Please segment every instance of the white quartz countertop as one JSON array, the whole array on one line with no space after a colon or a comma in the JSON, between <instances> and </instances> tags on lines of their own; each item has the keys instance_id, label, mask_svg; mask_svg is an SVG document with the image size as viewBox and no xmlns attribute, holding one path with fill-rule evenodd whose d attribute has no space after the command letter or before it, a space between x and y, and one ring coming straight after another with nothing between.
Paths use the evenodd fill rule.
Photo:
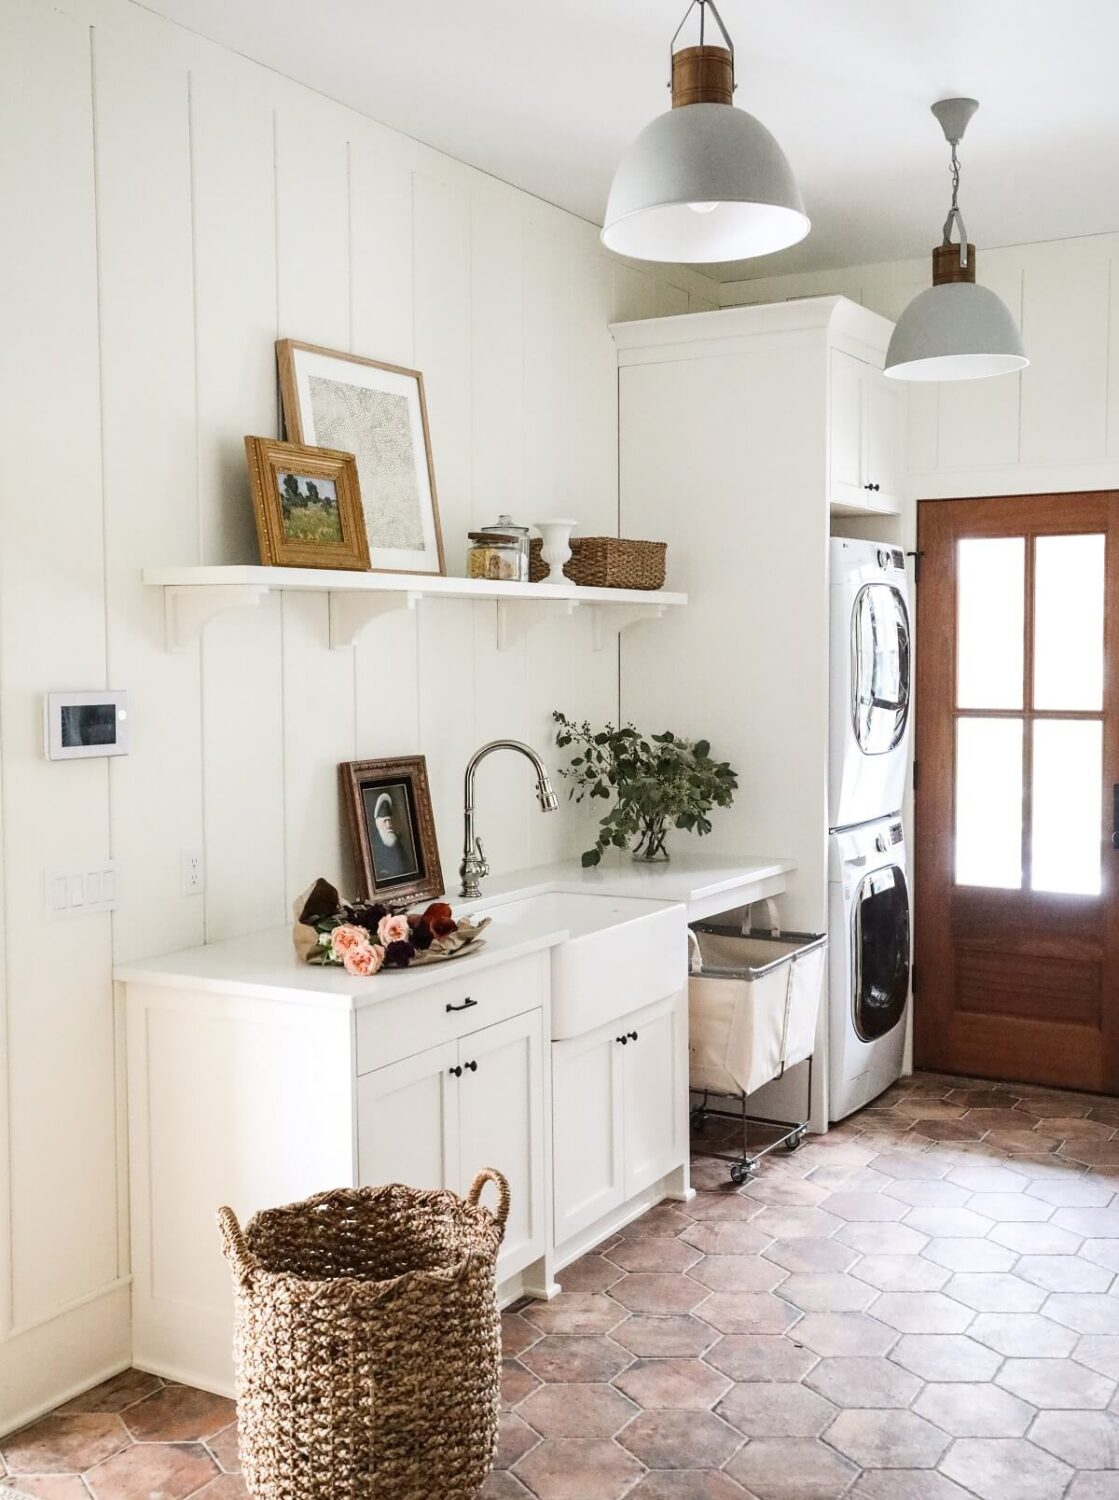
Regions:
<instances>
[{"instance_id":1,"label":"white quartz countertop","mask_svg":"<svg viewBox=\"0 0 1119 1500\"><path fill-rule=\"evenodd\" d=\"M483 897L470 903L450 898L456 913L493 914L482 945L450 963L428 965L361 978L348 975L342 967L308 965L296 956L288 926L118 965L114 978L123 983L165 986L205 993L233 994L351 1010L414 991L470 970L479 971L610 927L639 921L667 906L680 905L682 921L742 903L742 899L780 889L793 865L786 860L684 855L654 867L608 856L597 869L583 869L576 859L486 879Z\"/></svg>"},{"instance_id":2,"label":"white quartz countertop","mask_svg":"<svg viewBox=\"0 0 1119 1500\"><path fill-rule=\"evenodd\" d=\"M795 870L795 862L779 857L687 853L674 856L667 862L645 864L632 859L628 853L610 851L597 867L583 868L578 858L530 868L504 875L487 877L483 884L484 896L464 908L482 912L498 903L548 893L565 893L621 897L686 905L689 921L783 889L786 875ZM450 899L459 910L459 904L452 895Z\"/></svg>"}]
</instances>

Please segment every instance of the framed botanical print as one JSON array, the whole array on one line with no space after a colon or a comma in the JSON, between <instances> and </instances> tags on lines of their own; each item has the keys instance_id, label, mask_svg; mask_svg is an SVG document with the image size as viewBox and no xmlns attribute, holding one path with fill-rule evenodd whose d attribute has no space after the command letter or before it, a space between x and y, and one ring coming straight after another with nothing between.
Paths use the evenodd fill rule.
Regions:
<instances>
[{"instance_id":1,"label":"framed botanical print","mask_svg":"<svg viewBox=\"0 0 1119 1500\"><path fill-rule=\"evenodd\" d=\"M375 570L442 575L445 568L422 373L285 338L276 344L285 427L291 440L347 451L355 455L372 565Z\"/></svg>"},{"instance_id":2,"label":"framed botanical print","mask_svg":"<svg viewBox=\"0 0 1119 1500\"><path fill-rule=\"evenodd\" d=\"M440 896L444 890L424 756L347 762L340 765L341 788L350 830L361 897L391 905L403 905Z\"/></svg>"},{"instance_id":3,"label":"framed botanical print","mask_svg":"<svg viewBox=\"0 0 1119 1500\"><path fill-rule=\"evenodd\" d=\"M361 570L369 570L369 558L356 464L352 454L302 446L259 437L244 437L261 561L264 565Z\"/></svg>"}]
</instances>

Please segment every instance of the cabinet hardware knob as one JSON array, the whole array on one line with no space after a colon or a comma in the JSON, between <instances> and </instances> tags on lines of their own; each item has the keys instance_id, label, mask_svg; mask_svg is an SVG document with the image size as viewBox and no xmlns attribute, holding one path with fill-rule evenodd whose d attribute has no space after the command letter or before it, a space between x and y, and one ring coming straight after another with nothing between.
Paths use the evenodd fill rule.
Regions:
<instances>
[{"instance_id":1,"label":"cabinet hardware knob","mask_svg":"<svg viewBox=\"0 0 1119 1500\"><path fill-rule=\"evenodd\" d=\"M476 1072L478 1068L478 1064L476 1060L466 1062L465 1067L471 1071Z\"/></svg>"},{"instance_id":2,"label":"cabinet hardware knob","mask_svg":"<svg viewBox=\"0 0 1119 1500\"><path fill-rule=\"evenodd\" d=\"M449 1068L449 1073L457 1078L461 1077L463 1069L460 1065L456 1065Z\"/></svg>"},{"instance_id":3,"label":"cabinet hardware knob","mask_svg":"<svg viewBox=\"0 0 1119 1500\"><path fill-rule=\"evenodd\" d=\"M616 1041L622 1045L627 1045L629 1038L625 1035L621 1035L616 1038Z\"/></svg>"},{"instance_id":4,"label":"cabinet hardware knob","mask_svg":"<svg viewBox=\"0 0 1119 1500\"><path fill-rule=\"evenodd\" d=\"M638 1040L638 1031L634 1030L628 1033L629 1039L634 1040Z\"/></svg>"},{"instance_id":5,"label":"cabinet hardware knob","mask_svg":"<svg viewBox=\"0 0 1119 1500\"><path fill-rule=\"evenodd\" d=\"M868 491L872 490L874 487L872 483L868 482L864 484L864 489Z\"/></svg>"},{"instance_id":6,"label":"cabinet hardware knob","mask_svg":"<svg viewBox=\"0 0 1119 1500\"><path fill-rule=\"evenodd\" d=\"M467 996L462 1004L455 1004L447 1003L445 1009L447 1013L463 1011L470 1008L474 1007L479 1003Z\"/></svg>"}]
</instances>

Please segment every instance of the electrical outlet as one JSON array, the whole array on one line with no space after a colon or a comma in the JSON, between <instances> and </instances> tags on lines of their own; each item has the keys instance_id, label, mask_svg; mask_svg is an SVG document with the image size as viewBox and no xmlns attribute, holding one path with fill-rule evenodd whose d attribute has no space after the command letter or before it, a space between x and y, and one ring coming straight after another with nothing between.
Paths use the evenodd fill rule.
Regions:
<instances>
[{"instance_id":1,"label":"electrical outlet","mask_svg":"<svg viewBox=\"0 0 1119 1500\"><path fill-rule=\"evenodd\" d=\"M204 856L201 848L181 849L181 892L183 896L193 896L203 893L205 886Z\"/></svg>"}]
</instances>

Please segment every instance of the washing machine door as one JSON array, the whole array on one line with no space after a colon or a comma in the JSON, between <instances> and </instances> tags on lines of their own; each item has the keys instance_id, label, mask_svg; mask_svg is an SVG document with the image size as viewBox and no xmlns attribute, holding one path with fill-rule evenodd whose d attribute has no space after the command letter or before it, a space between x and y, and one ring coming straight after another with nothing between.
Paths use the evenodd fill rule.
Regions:
<instances>
[{"instance_id":1,"label":"washing machine door","mask_svg":"<svg viewBox=\"0 0 1119 1500\"><path fill-rule=\"evenodd\" d=\"M853 917L854 971L852 989L853 1024L859 1039L867 1043L893 1029L904 1015L909 985L910 957L910 923L908 889L904 873L900 866L889 864L868 873L860 883L854 902Z\"/></svg>"},{"instance_id":2,"label":"washing machine door","mask_svg":"<svg viewBox=\"0 0 1119 1500\"><path fill-rule=\"evenodd\" d=\"M866 755L884 754L901 743L907 725L910 697L910 633L908 611L902 592L888 583L874 582L860 588L853 607L853 725L859 749Z\"/></svg>"}]
</instances>

